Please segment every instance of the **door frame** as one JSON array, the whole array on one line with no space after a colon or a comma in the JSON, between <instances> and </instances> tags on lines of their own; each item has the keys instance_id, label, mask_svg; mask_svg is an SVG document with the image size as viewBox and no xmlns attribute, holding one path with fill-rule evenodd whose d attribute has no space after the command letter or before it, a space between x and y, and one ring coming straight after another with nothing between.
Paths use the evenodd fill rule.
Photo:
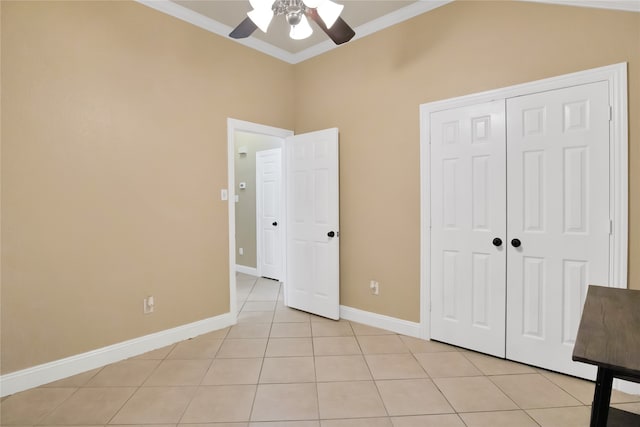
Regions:
<instances>
[{"instance_id":1,"label":"door frame","mask_svg":"<svg viewBox=\"0 0 640 427\"><path fill-rule=\"evenodd\" d=\"M283 163L284 157L283 153L284 147L279 147L256 152L256 232L256 268L259 277L263 274L261 265L264 257L262 242L262 218L263 210L260 201L262 194L262 178L258 173L258 154L265 151L278 150L281 165L280 170L280 228L278 229L280 244L279 270L280 270L278 281L284 282L283 262L284 254L284 247L285 243L283 239L286 227L282 220L286 218L286 212L282 209L286 210L285 195L286 187L282 175L284 171L284 165Z\"/></svg>"},{"instance_id":2,"label":"door frame","mask_svg":"<svg viewBox=\"0 0 640 427\"><path fill-rule=\"evenodd\" d=\"M616 64L521 84L420 105L420 219L420 338L427 339L431 338L430 323L431 289L430 277L431 245L431 197L429 160L430 148L430 113L438 111L552 90L601 81L608 81L611 112L610 131L610 218L612 222L612 228L610 236L610 270L609 279L612 287L627 288L628 220L628 111L627 88L627 62Z\"/></svg>"},{"instance_id":3,"label":"door frame","mask_svg":"<svg viewBox=\"0 0 640 427\"><path fill-rule=\"evenodd\" d=\"M229 257L229 311L233 318L234 324L237 320L236 264L235 213L235 132L239 131L277 137L283 140L281 153L284 153L284 141L288 136L292 136L294 132L289 130L250 122L231 118L227 118L227 169L228 173L227 178L228 201ZM285 172L286 166L283 158L281 163L282 167L282 185L285 185L285 181L286 177ZM286 248L283 247L282 264L282 268L286 268ZM286 195L282 195L281 202L282 208L286 207ZM282 238L286 240L286 229L282 231ZM283 215L287 214L283 209ZM287 219L283 217L283 222Z\"/></svg>"}]
</instances>

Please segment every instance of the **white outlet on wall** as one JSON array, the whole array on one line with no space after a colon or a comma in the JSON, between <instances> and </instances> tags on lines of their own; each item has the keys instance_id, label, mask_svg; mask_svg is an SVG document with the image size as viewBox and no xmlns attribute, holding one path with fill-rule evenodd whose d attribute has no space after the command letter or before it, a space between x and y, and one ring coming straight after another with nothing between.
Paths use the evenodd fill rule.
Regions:
<instances>
[{"instance_id":1,"label":"white outlet on wall","mask_svg":"<svg viewBox=\"0 0 640 427\"><path fill-rule=\"evenodd\" d=\"M373 280L371 280L370 283L370 290L373 295L379 295L379 284L377 281Z\"/></svg>"},{"instance_id":2,"label":"white outlet on wall","mask_svg":"<svg viewBox=\"0 0 640 427\"><path fill-rule=\"evenodd\" d=\"M244 250L241 246L238 251L239 251L239 255L243 255L244 254Z\"/></svg>"},{"instance_id":3,"label":"white outlet on wall","mask_svg":"<svg viewBox=\"0 0 640 427\"><path fill-rule=\"evenodd\" d=\"M153 296L149 296L143 299L143 313L145 314L149 314L153 312L154 312L154 305L155 305Z\"/></svg>"}]
</instances>

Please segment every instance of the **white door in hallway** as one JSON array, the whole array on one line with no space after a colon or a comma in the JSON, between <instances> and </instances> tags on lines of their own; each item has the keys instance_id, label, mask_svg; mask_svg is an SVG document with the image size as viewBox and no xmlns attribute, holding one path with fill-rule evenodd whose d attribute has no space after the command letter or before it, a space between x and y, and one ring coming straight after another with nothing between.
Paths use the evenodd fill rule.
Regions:
<instances>
[{"instance_id":1,"label":"white door in hallway","mask_svg":"<svg viewBox=\"0 0 640 427\"><path fill-rule=\"evenodd\" d=\"M505 161L505 125L504 100L432 113L430 118L431 218L431 338L501 357L505 356L505 218L506 214Z\"/></svg>"},{"instance_id":2,"label":"white door in hallway","mask_svg":"<svg viewBox=\"0 0 640 427\"><path fill-rule=\"evenodd\" d=\"M286 243L287 254L285 288L287 305L291 307L332 319L339 319L339 227L338 128L291 136L287 138L285 144L286 156L287 232Z\"/></svg>"},{"instance_id":3,"label":"white door in hallway","mask_svg":"<svg viewBox=\"0 0 640 427\"><path fill-rule=\"evenodd\" d=\"M282 195L281 162L282 154L281 148L267 150L256 152L256 181L257 245L258 249L257 254L258 271L261 276L272 279L282 280L283 249L282 244L282 225L281 201Z\"/></svg>"},{"instance_id":4,"label":"white door in hallway","mask_svg":"<svg viewBox=\"0 0 640 427\"><path fill-rule=\"evenodd\" d=\"M609 92L606 81L507 99L508 205L507 330L507 358L573 375L594 378L595 367L571 361L571 357L588 284L609 285L609 241L610 237L609 194Z\"/></svg>"}]
</instances>

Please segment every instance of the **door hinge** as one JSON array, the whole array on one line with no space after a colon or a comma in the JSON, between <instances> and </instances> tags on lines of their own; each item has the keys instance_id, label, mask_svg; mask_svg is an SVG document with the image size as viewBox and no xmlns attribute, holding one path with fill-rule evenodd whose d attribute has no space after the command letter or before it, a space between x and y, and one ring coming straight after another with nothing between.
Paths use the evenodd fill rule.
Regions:
<instances>
[{"instance_id":1,"label":"door hinge","mask_svg":"<svg viewBox=\"0 0 640 427\"><path fill-rule=\"evenodd\" d=\"M614 228L613 227L613 220L610 220L609 224L610 226L609 234L612 235L613 235Z\"/></svg>"},{"instance_id":2,"label":"door hinge","mask_svg":"<svg viewBox=\"0 0 640 427\"><path fill-rule=\"evenodd\" d=\"M432 310L432 303L433 302L429 301L429 306L428 308L430 313Z\"/></svg>"},{"instance_id":3,"label":"door hinge","mask_svg":"<svg viewBox=\"0 0 640 427\"><path fill-rule=\"evenodd\" d=\"M613 115L613 106L610 105L609 110L609 121L612 121Z\"/></svg>"}]
</instances>

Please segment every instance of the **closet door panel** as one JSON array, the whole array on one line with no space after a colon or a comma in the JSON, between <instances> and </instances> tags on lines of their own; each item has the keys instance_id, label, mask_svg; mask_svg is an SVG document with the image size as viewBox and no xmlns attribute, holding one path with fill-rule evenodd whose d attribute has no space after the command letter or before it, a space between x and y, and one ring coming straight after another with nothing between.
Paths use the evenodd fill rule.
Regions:
<instances>
[{"instance_id":1,"label":"closet door panel","mask_svg":"<svg viewBox=\"0 0 640 427\"><path fill-rule=\"evenodd\" d=\"M588 284L608 285L609 271L609 106L607 81L507 99L507 231L509 243L507 250L507 358L553 370L590 378L595 371L592 367L571 361L571 356ZM511 244L514 238L520 242L519 246Z\"/></svg>"},{"instance_id":2,"label":"closet door panel","mask_svg":"<svg viewBox=\"0 0 640 427\"><path fill-rule=\"evenodd\" d=\"M432 208L431 231L431 338L501 357L505 355L505 243L496 246L493 242L496 237L505 242L506 205L505 200L505 131L504 100L432 113L430 133L431 203Z\"/></svg>"}]
</instances>

